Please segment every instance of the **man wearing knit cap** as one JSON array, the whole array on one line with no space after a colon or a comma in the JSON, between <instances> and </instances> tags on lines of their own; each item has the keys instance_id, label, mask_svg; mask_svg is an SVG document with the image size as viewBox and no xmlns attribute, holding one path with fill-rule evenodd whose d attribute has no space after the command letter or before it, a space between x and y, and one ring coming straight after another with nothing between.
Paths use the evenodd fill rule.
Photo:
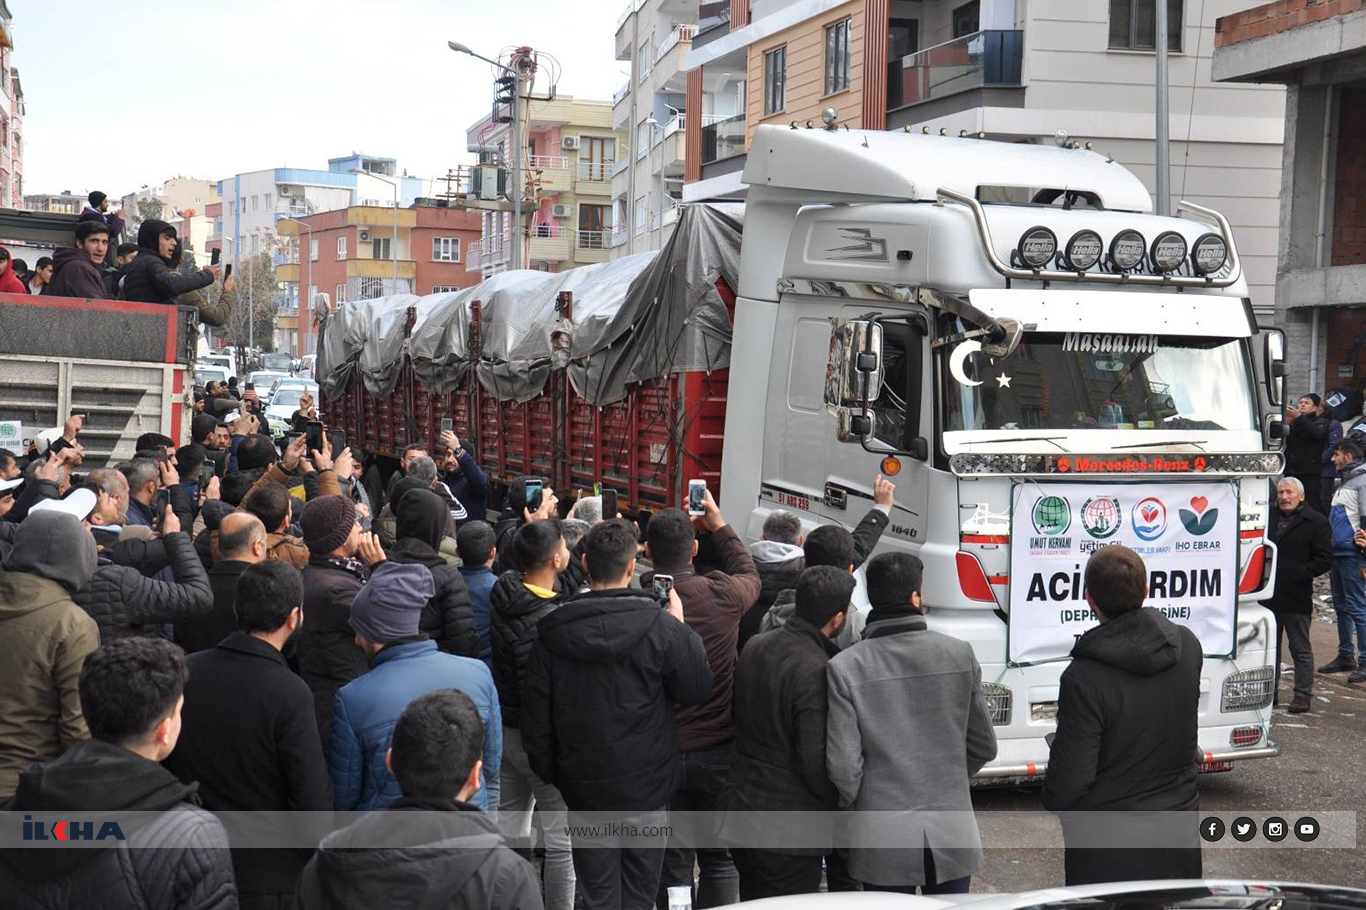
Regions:
<instances>
[{"instance_id":1,"label":"man wearing knit cap","mask_svg":"<svg viewBox=\"0 0 1366 910\"><path fill-rule=\"evenodd\" d=\"M367 655L357 646L350 619L353 600L369 577L370 570L384 561L384 552L373 535L363 534L357 521L354 503L342 496L324 496L307 502L299 519L309 558L302 571L304 590L304 623L297 648L299 672L314 694L316 716L324 749L329 743L335 697L340 688L365 673L369 666Z\"/></svg>"},{"instance_id":2,"label":"man wearing knit cap","mask_svg":"<svg viewBox=\"0 0 1366 910\"><path fill-rule=\"evenodd\" d=\"M437 644L419 631L420 612L435 592L435 583L427 566L380 562L351 604L351 621L356 643L370 659L370 671L341 688L335 702L328 766L334 789L334 805L337 810L367 810L384 808L402 795L399 785L385 763L395 725L404 709L412 700L436 689L455 688L467 694L477 706L484 726L482 789L468 801L489 813L497 812L502 750L501 710L491 672L481 660L439 652Z\"/></svg>"}]
</instances>

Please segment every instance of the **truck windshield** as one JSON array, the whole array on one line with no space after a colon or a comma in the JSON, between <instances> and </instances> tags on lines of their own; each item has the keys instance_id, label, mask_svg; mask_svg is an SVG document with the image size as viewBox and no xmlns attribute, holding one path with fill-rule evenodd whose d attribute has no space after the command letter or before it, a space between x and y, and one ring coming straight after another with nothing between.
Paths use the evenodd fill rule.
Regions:
<instances>
[{"instance_id":1,"label":"truck windshield","mask_svg":"<svg viewBox=\"0 0 1366 910\"><path fill-rule=\"evenodd\" d=\"M1256 430L1255 404L1244 344L1238 339L1182 336L1028 332L1010 357L994 358L982 353L974 341L954 343L937 351L944 430L1116 429L1121 430Z\"/></svg>"}]
</instances>

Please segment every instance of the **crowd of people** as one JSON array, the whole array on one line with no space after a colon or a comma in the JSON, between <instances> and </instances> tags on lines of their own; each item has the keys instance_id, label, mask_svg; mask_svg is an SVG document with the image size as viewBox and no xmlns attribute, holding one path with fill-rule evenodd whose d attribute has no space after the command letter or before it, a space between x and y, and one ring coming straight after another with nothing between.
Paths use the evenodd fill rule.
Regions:
<instances>
[{"instance_id":1,"label":"crowd of people","mask_svg":"<svg viewBox=\"0 0 1366 910\"><path fill-rule=\"evenodd\" d=\"M1366 417L1349 417L1346 394L1338 390L1322 396L1310 392L1287 408L1285 416L1289 429L1285 447L1286 469L1276 491L1277 508L1267 533L1279 550L1277 588L1268 603L1277 618L1277 665L1285 641L1293 664L1293 698L1287 709L1294 714L1312 710L1312 688L1315 666L1309 631L1313 615L1313 579L1330 572L1330 588L1338 635L1338 651L1332 660L1316 669L1323 674L1346 673L1349 683L1366 683L1366 531L1362 530L1366 507Z\"/></svg>"},{"instance_id":2,"label":"crowd of people","mask_svg":"<svg viewBox=\"0 0 1366 910\"><path fill-rule=\"evenodd\" d=\"M478 906L483 907L668 907L670 889L685 889L698 908L817 889L965 893L982 860L968 783L998 747L971 646L926 626L922 562L907 552L874 553L895 500L894 483L877 477L872 508L852 532L833 524L807 529L796 514L775 510L748 547L707 493L700 515L664 508L644 526L602 512L601 498L582 496L569 508L543 478L515 478L491 522L492 484L454 433L409 448L387 478L323 436L317 449L294 430L278 445L233 381L199 397L188 446L145 433L130 462L81 474L83 417L74 414L47 452L26 459L0 451L0 783L1 808L16 812L157 810L161 815L124 848L30 860L31 851L0 850L0 889L27 907L118 905L120 889L137 889L153 906L222 907ZM1064 676L1044 804L1054 811L1143 808L1194 810L1200 646L1191 633L1144 606L1147 572L1134 552L1109 546L1086 565L1087 600L1102 622L1080 638ZM1199 846L1101 852L1065 825L1068 883L1200 875ZM214 812L359 810L361 817L306 850L258 849L230 841ZM715 819L714 830L616 844L570 833L572 818L587 813L665 824L692 816ZM813 846L785 847L757 822L768 812L801 812L830 821ZM1278 540L1317 539L1321 522L1292 496L1300 482L1286 478ZM863 567L870 610L853 608L856 569ZM1350 439L1337 448L1350 463L1363 460ZM925 828L924 812L959 820ZM1276 595L1299 602L1295 580ZM317 416L305 400L295 420Z\"/></svg>"},{"instance_id":3,"label":"crowd of people","mask_svg":"<svg viewBox=\"0 0 1366 910\"><path fill-rule=\"evenodd\" d=\"M218 282L223 270L217 265L198 267L173 225L153 218L140 223L135 241L123 241L125 224L122 211L110 212L110 203L104 192L90 192L88 203L80 215L74 231L72 246L56 249L51 257L39 257L32 270L24 260L12 259L8 250L0 246L0 292L92 299L112 299L193 306L198 310L200 322L213 326L223 326L235 302L235 279L230 276L223 281L218 296L211 304L206 289Z\"/></svg>"}]
</instances>

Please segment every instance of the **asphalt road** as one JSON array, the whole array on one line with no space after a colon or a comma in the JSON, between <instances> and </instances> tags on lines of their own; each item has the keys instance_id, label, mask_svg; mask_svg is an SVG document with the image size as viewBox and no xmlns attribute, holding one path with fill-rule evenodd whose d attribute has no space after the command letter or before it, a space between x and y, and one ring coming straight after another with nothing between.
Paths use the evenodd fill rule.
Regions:
<instances>
[{"instance_id":1,"label":"asphalt road","mask_svg":"<svg viewBox=\"0 0 1366 910\"><path fill-rule=\"evenodd\" d=\"M1362 758L1366 737L1366 686L1348 686L1343 675L1316 677L1314 708L1308 715L1288 715L1282 706L1275 709L1271 736L1284 750L1278 758L1237 764L1232 772L1203 775L1200 779L1201 813L1218 814L1227 824L1242 814L1259 821L1269 814L1284 816L1291 824L1302 815L1319 816L1328 835L1331 825L1342 844L1361 832L1354 818L1329 813L1357 813L1366 819L1366 761ZM1064 884L1062 849L1036 846L1062 843L1057 821L1040 810L1038 788L974 792L974 801L986 850L983 870L973 880L973 892L1028 890ZM1292 837L1272 848L1259 836L1245 846L1226 835L1218 845L1204 844L1203 859L1205 877L1247 877L1366 887L1366 867L1355 848L1299 845ZM1336 628L1331 609L1320 601L1311 632L1317 664L1327 663L1336 652ZM1290 700L1290 676L1281 675L1281 705Z\"/></svg>"}]
</instances>

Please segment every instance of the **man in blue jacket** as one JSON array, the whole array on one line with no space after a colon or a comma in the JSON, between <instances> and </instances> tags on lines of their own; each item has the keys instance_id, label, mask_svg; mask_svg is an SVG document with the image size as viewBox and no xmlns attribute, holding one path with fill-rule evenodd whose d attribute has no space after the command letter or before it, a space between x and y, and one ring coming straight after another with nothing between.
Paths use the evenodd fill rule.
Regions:
<instances>
[{"instance_id":1,"label":"man in blue jacket","mask_svg":"<svg viewBox=\"0 0 1366 910\"><path fill-rule=\"evenodd\" d=\"M395 726L405 707L415 698L437 689L454 688L466 693L476 704L484 727L482 789L469 801L492 815L498 808L502 745L501 710L492 674L483 661L440 652L436 643L418 631L421 611L435 592L435 584L426 565L379 562L352 602L350 620L359 647L370 657L371 670L341 688L336 695L328 764L334 790L334 805L337 810L367 810L384 808L402 795L400 786L385 762Z\"/></svg>"},{"instance_id":2,"label":"man in blue jacket","mask_svg":"<svg viewBox=\"0 0 1366 910\"><path fill-rule=\"evenodd\" d=\"M1339 638L1338 654L1332 662L1318 669L1323 673L1352 672L1347 681L1355 683L1366 681L1366 670L1362 670L1359 659L1366 656L1366 581L1362 573L1366 564L1354 541L1356 530L1362 527L1363 512L1366 508L1366 458L1360 445L1351 439L1339 442L1333 455L1333 463L1339 475L1329 512L1333 558L1330 580Z\"/></svg>"}]
</instances>

